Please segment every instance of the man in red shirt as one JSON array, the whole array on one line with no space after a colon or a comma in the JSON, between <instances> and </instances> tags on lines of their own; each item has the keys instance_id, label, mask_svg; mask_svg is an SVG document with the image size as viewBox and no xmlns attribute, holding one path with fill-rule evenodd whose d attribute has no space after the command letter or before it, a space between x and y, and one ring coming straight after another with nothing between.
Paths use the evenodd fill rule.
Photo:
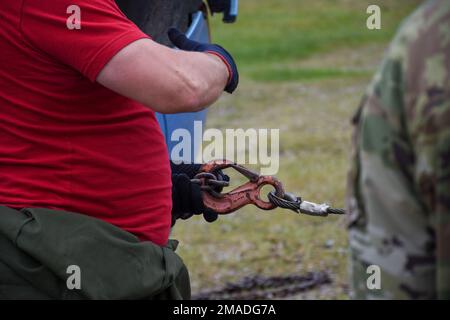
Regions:
<instances>
[{"instance_id":1,"label":"man in red shirt","mask_svg":"<svg viewBox=\"0 0 450 320\"><path fill-rule=\"evenodd\" d=\"M167 243L171 222L171 175L167 150L154 112L171 113L196 111L213 103L225 89L230 93L236 88L238 81L237 69L231 56L221 47L189 41L175 29L168 35L181 50L170 49L153 41L124 16L113 0L22 0L18 1L2 1L0 5L0 175L0 205L16 209L38 207L76 212L95 217L161 246ZM69 7L79 9L79 28L68 28Z\"/></svg>"}]
</instances>

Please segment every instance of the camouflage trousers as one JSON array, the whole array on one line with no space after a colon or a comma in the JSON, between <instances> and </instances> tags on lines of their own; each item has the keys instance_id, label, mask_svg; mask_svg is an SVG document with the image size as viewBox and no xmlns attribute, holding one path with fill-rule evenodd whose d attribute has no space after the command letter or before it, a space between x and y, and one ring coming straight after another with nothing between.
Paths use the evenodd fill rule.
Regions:
<instances>
[{"instance_id":1,"label":"camouflage trousers","mask_svg":"<svg viewBox=\"0 0 450 320\"><path fill-rule=\"evenodd\" d=\"M369 232L356 228L351 228L349 235L350 245L350 278L352 290L351 298L356 299L431 299L436 298L435 278L436 274L435 258L430 253L399 240L395 234L386 235L382 226L371 226ZM373 265L379 267L379 289L370 286L370 277L373 273L369 267Z\"/></svg>"}]
</instances>

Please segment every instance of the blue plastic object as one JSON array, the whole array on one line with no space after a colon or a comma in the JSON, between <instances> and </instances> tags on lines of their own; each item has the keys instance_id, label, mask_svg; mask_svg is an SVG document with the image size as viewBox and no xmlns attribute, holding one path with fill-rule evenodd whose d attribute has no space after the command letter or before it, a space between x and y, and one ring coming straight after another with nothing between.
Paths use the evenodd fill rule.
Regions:
<instances>
[{"instance_id":1,"label":"blue plastic object","mask_svg":"<svg viewBox=\"0 0 450 320\"><path fill-rule=\"evenodd\" d=\"M191 140L190 162L194 162L198 151L194 148L202 141L197 141L194 144L194 139L200 139L203 137L194 137L194 123L197 121L204 125L206 119L207 111L203 109L203 111L191 113L183 113L171 115L156 114L159 123L163 133L168 147L169 155L172 160L179 160L172 157L172 149L181 141L172 141L172 133L177 129L185 129L190 132ZM189 39L201 42L210 42L209 26L203 12L200 11L192 15L192 22L186 34ZM224 21L227 22L232 22L236 20L238 9L238 0L231 0L230 11L224 14ZM183 159L188 158L184 154Z\"/></svg>"},{"instance_id":2,"label":"blue plastic object","mask_svg":"<svg viewBox=\"0 0 450 320\"><path fill-rule=\"evenodd\" d=\"M189 131L192 139L194 139L194 121L200 121L204 124L206 117L206 110L204 110L199 112L174 114L170 115L156 114L159 123L164 134L170 157L172 158L172 148L180 141L172 141L171 138L173 132L177 129L185 129ZM191 39L202 42L210 42L208 23L204 17L203 12L199 11L193 15L193 17L191 25L186 33L187 37ZM194 162L197 150L194 149L194 141L191 141L191 162Z\"/></svg>"}]
</instances>

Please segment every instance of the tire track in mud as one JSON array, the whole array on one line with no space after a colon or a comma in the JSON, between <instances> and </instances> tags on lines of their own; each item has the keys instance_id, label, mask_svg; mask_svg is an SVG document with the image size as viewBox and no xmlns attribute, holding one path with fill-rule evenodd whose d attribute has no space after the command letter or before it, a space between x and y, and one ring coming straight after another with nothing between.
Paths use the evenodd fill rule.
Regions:
<instances>
[{"instance_id":1,"label":"tire track in mud","mask_svg":"<svg viewBox=\"0 0 450 320\"><path fill-rule=\"evenodd\" d=\"M192 296L192 300L262 300L278 298L285 298L303 292L314 289L320 286L333 283L329 274L323 271L317 272L310 272L304 275L271 276L267 277L258 275L246 277L234 283L227 283L224 287L200 292Z\"/></svg>"}]
</instances>

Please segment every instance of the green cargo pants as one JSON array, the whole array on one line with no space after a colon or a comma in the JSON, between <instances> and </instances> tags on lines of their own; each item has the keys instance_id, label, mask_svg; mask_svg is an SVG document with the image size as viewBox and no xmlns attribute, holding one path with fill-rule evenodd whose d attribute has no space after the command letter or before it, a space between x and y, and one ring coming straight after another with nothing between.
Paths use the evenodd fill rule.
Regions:
<instances>
[{"instance_id":1,"label":"green cargo pants","mask_svg":"<svg viewBox=\"0 0 450 320\"><path fill-rule=\"evenodd\" d=\"M174 252L178 242L171 239L167 247L161 247L149 242L142 242L135 236L103 221L81 214L39 208L14 210L0 205L0 299L190 299L190 284L188 270L179 256ZM72 282L74 276L78 276L78 281Z\"/></svg>"}]
</instances>

